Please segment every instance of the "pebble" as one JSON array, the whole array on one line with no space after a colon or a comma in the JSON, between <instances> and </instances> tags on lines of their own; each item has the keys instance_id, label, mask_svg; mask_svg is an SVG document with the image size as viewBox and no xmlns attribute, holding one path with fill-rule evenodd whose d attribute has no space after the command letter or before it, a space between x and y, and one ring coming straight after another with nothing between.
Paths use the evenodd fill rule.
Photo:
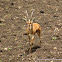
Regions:
<instances>
[{"instance_id":1,"label":"pebble","mask_svg":"<svg viewBox=\"0 0 62 62\"><path fill-rule=\"evenodd\" d=\"M59 30L56 26L54 32L59 31Z\"/></svg>"},{"instance_id":2,"label":"pebble","mask_svg":"<svg viewBox=\"0 0 62 62\"><path fill-rule=\"evenodd\" d=\"M44 53L46 53L45 51Z\"/></svg>"},{"instance_id":3,"label":"pebble","mask_svg":"<svg viewBox=\"0 0 62 62\"><path fill-rule=\"evenodd\" d=\"M21 6L18 6L18 9L21 9Z\"/></svg>"},{"instance_id":4,"label":"pebble","mask_svg":"<svg viewBox=\"0 0 62 62\"><path fill-rule=\"evenodd\" d=\"M3 19L1 19L1 21L6 21Z\"/></svg>"},{"instance_id":5,"label":"pebble","mask_svg":"<svg viewBox=\"0 0 62 62\"><path fill-rule=\"evenodd\" d=\"M55 49L57 49L57 47L52 48Z\"/></svg>"},{"instance_id":6,"label":"pebble","mask_svg":"<svg viewBox=\"0 0 62 62\"><path fill-rule=\"evenodd\" d=\"M53 61L54 60L50 61L53 62Z\"/></svg>"},{"instance_id":7,"label":"pebble","mask_svg":"<svg viewBox=\"0 0 62 62\"><path fill-rule=\"evenodd\" d=\"M60 22L62 20L57 20Z\"/></svg>"},{"instance_id":8,"label":"pebble","mask_svg":"<svg viewBox=\"0 0 62 62\"><path fill-rule=\"evenodd\" d=\"M53 53L51 50L50 53Z\"/></svg>"},{"instance_id":9,"label":"pebble","mask_svg":"<svg viewBox=\"0 0 62 62\"><path fill-rule=\"evenodd\" d=\"M8 49L9 48L5 48L3 49L7 51Z\"/></svg>"},{"instance_id":10,"label":"pebble","mask_svg":"<svg viewBox=\"0 0 62 62\"><path fill-rule=\"evenodd\" d=\"M30 60L32 59L28 58L29 61L32 61Z\"/></svg>"},{"instance_id":11,"label":"pebble","mask_svg":"<svg viewBox=\"0 0 62 62\"><path fill-rule=\"evenodd\" d=\"M26 59L24 58L21 60L24 61Z\"/></svg>"},{"instance_id":12,"label":"pebble","mask_svg":"<svg viewBox=\"0 0 62 62\"><path fill-rule=\"evenodd\" d=\"M0 6L0 11L3 11L5 9L1 7Z\"/></svg>"},{"instance_id":13,"label":"pebble","mask_svg":"<svg viewBox=\"0 0 62 62\"><path fill-rule=\"evenodd\" d=\"M35 58L32 59L35 61Z\"/></svg>"}]
</instances>

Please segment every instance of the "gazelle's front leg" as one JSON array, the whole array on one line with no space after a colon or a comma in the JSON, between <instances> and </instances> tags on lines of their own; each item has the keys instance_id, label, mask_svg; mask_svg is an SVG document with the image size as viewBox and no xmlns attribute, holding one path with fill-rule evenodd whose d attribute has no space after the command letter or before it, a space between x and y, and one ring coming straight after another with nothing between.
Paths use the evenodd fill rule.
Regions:
<instances>
[{"instance_id":1,"label":"gazelle's front leg","mask_svg":"<svg viewBox=\"0 0 62 62\"><path fill-rule=\"evenodd\" d=\"M31 41L29 34L28 36L29 40L30 50L29 48L29 53L31 53L31 44L30 41L31 43L30 39Z\"/></svg>"},{"instance_id":2,"label":"gazelle's front leg","mask_svg":"<svg viewBox=\"0 0 62 62\"><path fill-rule=\"evenodd\" d=\"M30 47L29 53L31 53L31 46L33 43L34 39L34 35L31 35Z\"/></svg>"},{"instance_id":3,"label":"gazelle's front leg","mask_svg":"<svg viewBox=\"0 0 62 62\"><path fill-rule=\"evenodd\" d=\"M30 44L30 36L28 34L29 42Z\"/></svg>"},{"instance_id":4,"label":"gazelle's front leg","mask_svg":"<svg viewBox=\"0 0 62 62\"><path fill-rule=\"evenodd\" d=\"M34 37L35 39L34 34L31 35L31 40L30 44L32 45L34 41Z\"/></svg>"}]
</instances>

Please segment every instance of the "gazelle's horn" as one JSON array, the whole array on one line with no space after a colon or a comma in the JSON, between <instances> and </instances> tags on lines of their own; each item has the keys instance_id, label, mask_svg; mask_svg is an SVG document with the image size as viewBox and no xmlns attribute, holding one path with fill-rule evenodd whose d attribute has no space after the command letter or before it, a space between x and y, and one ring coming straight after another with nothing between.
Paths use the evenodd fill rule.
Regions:
<instances>
[{"instance_id":1,"label":"gazelle's horn","mask_svg":"<svg viewBox=\"0 0 62 62\"><path fill-rule=\"evenodd\" d=\"M27 21L28 17L28 14L27 9L25 12L26 16L24 16L23 20L26 21Z\"/></svg>"},{"instance_id":2,"label":"gazelle's horn","mask_svg":"<svg viewBox=\"0 0 62 62\"><path fill-rule=\"evenodd\" d=\"M28 18L28 13L26 9L26 12L25 12Z\"/></svg>"},{"instance_id":3,"label":"gazelle's horn","mask_svg":"<svg viewBox=\"0 0 62 62\"><path fill-rule=\"evenodd\" d=\"M35 10L33 9L31 9L32 13L31 14L31 19Z\"/></svg>"}]
</instances>

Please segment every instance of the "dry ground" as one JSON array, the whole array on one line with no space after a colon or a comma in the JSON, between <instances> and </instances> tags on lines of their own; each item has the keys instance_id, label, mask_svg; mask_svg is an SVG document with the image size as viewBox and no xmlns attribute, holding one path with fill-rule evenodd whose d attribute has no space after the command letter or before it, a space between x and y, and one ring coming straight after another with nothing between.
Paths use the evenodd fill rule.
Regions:
<instances>
[{"instance_id":1,"label":"dry ground","mask_svg":"<svg viewBox=\"0 0 62 62\"><path fill-rule=\"evenodd\" d=\"M34 62L38 59L62 59L62 0L0 0L0 62ZM38 38L36 33L36 36L35 41L32 47L32 52L30 55L28 52L29 48L29 44L27 35L24 35L24 34L26 31L26 22L25 22L21 19L24 18L25 14L24 13L27 9L30 15L30 11L31 9L35 9L35 11L33 15L33 18L35 15L35 21L33 22L36 22L40 24L42 28L41 35L41 48L39 45L40 41L39 43L39 38ZM51 60L45 61L46 60L41 61L43 60L39 60L36 62L61 62L61 60L53 60L55 61Z\"/></svg>"}]
</instances>

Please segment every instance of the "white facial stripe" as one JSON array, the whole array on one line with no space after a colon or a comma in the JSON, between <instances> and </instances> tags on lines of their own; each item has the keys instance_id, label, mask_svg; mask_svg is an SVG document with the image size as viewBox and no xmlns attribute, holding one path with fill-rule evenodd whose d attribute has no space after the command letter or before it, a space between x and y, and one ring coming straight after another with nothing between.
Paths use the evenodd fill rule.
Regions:
<instances>
[{"instance_id":1,"label":"white facial stripe","mask_svg":"<svg viewBox=\"0 0 62 62\"><path fill-rule=\"evenodd\" d=\"M30 23L30 18L29 21Z\"/></svg>"}]
</instances>

